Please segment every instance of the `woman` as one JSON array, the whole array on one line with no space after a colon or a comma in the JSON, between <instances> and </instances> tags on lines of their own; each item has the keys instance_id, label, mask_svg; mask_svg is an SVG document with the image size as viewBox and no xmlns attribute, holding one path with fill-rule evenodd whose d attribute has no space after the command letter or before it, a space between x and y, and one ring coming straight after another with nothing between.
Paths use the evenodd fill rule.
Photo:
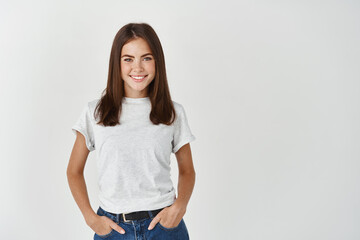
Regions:
<instances>
[{"instance_id":1,"label":"woman","mask_svg":"<svg viewBox=\"0 0 360 240\"><path fill-rule=\"evenodd\" d=\"M195 138L190 129L183 106L171 99L166 75L164 55L160 41L152 27L145 23L129 23L121 28L115 36L111 51L107 86L101 98L90 101L84 107L79 119L72 128L76 138L67 169L68 182L73 196L84 217L87 224L95 233L93 239L182 239L190 239L183 217L195 183L195 171L193 165L190 144ZM96 213L91 208L83 175L83 171L89 152L95 149L99 176L98 180L100 205ZM177 198L170 175L170 153L175 153L178 164L179 173Z\"/></svg>"}]
</instances>

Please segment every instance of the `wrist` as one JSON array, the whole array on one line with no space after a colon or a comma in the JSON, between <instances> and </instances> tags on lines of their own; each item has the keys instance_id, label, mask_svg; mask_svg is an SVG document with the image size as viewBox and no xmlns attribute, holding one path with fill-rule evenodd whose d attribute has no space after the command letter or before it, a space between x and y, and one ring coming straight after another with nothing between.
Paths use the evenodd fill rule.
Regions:
<instances>
[{"instance_id":1,"label":"wrist","mask_svg":"<svg viewBox=\"0 0 360 240\"><path fill-rule=\"evenodd\" d=\"M93 212L91 213L87 214L89 215L84 216L85 220L87 225L91 227L96 220L96 218L99 216L95 213Z\"/></svg>"},{"instance_id":2,"label":"wrist","mask_svg":"<svg viewBox=\"0 0 360 240\"><path fill-rule=\"evenodd\" d=\"M181 202L178 198L173 204L175 208L176 208L184 212L186 212L187 204L186 202L182 201Z\"/></svg>"}]
</instances>

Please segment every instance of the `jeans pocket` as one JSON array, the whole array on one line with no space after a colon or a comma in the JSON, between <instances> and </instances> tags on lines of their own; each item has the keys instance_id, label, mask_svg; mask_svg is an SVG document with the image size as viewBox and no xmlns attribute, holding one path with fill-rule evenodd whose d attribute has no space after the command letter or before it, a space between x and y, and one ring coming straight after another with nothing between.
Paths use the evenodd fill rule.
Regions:
<instances>
[{"instance_id":1,"label":"jeans pocket","mask_svg":"<svg viewBox=\"0 0 360 240\"><path fill-rule=\"evenodd\" d=\"M109 233L101 235L99 233L98 235L95 231L95 236L97 236L102 239L103 239L107 238L111 236L115 230L113 229L111 229L111 231ZM97 214L97 215L101 216L105 216L105 213L99 208L98 207Z\"/></svg>"},{"instance_id":2,"label":"jeans pocket","mask_svg":"<svg viewBox=\"0 0 360 240\"><path fill-rule=\"evenodd\" d=\"M100 235L96 233L94 234L96 235L102 239L108 238L108 237L112 235L115 230L113 228L109 233L102 235Z\"/></svg>"},{"instance_id":3,"label":"jeans pocket","mask_svg":"<svg viewBox=\"0 0 360 240\"><path fill-rule=\"evenodd\" d=\"M162 223L158 222L159 227L167 231L173 231L179 228L180 228L181 224L183 223L183 219L182 218L180 222L177 226L170 228L166 227L160 224Z\"/></svg>"}]
</instances>

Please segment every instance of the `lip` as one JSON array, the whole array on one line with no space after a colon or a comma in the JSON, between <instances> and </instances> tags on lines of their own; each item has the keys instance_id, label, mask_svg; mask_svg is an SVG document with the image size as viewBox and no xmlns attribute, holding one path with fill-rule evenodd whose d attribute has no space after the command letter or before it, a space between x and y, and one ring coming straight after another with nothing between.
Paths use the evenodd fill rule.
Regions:
<instances>
[{"instance_id":1,"label":"lip","mask_svg":"<svg viewBox=\"0 0 360 240\"><path fill-rule=\"evenodd\" d=\"M130 75L131 78L136 82L140 82L144 81L147 77L149 75ZM140 79L136 79L131 76L140 77L146 76L144 78Z\"/></svg>"}]
</instances>

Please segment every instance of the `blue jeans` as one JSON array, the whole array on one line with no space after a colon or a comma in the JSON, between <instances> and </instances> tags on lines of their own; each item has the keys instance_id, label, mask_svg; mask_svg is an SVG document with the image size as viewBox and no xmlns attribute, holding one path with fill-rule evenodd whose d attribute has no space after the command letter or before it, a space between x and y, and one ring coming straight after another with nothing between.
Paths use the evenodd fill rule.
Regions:
<instances>
[{"instance_id":1,"label":"blue jeans","mask_svg":"<svg viewBox=\"0 0 360 240\"><path fill-rule=\"evenodd\" d=\"M113 228L109 234L103 235L94 234L94 240L100 240L104 239L111 240L189 240L189 236L188 231L183 218L181 220L178 226L171 228L167 228L163 226L159 222L150 230L147 229L151 222L155 216L149 211L150 217L138 220L130 220L130 222L124 222L121 215L117 217L110 214L100 207L99 207L97 211L97 215L101 216L105 216L109 218L115 222L121 227L125 230L125 234L121 234L115 230Z\"/></svg>"}]
</instances>

